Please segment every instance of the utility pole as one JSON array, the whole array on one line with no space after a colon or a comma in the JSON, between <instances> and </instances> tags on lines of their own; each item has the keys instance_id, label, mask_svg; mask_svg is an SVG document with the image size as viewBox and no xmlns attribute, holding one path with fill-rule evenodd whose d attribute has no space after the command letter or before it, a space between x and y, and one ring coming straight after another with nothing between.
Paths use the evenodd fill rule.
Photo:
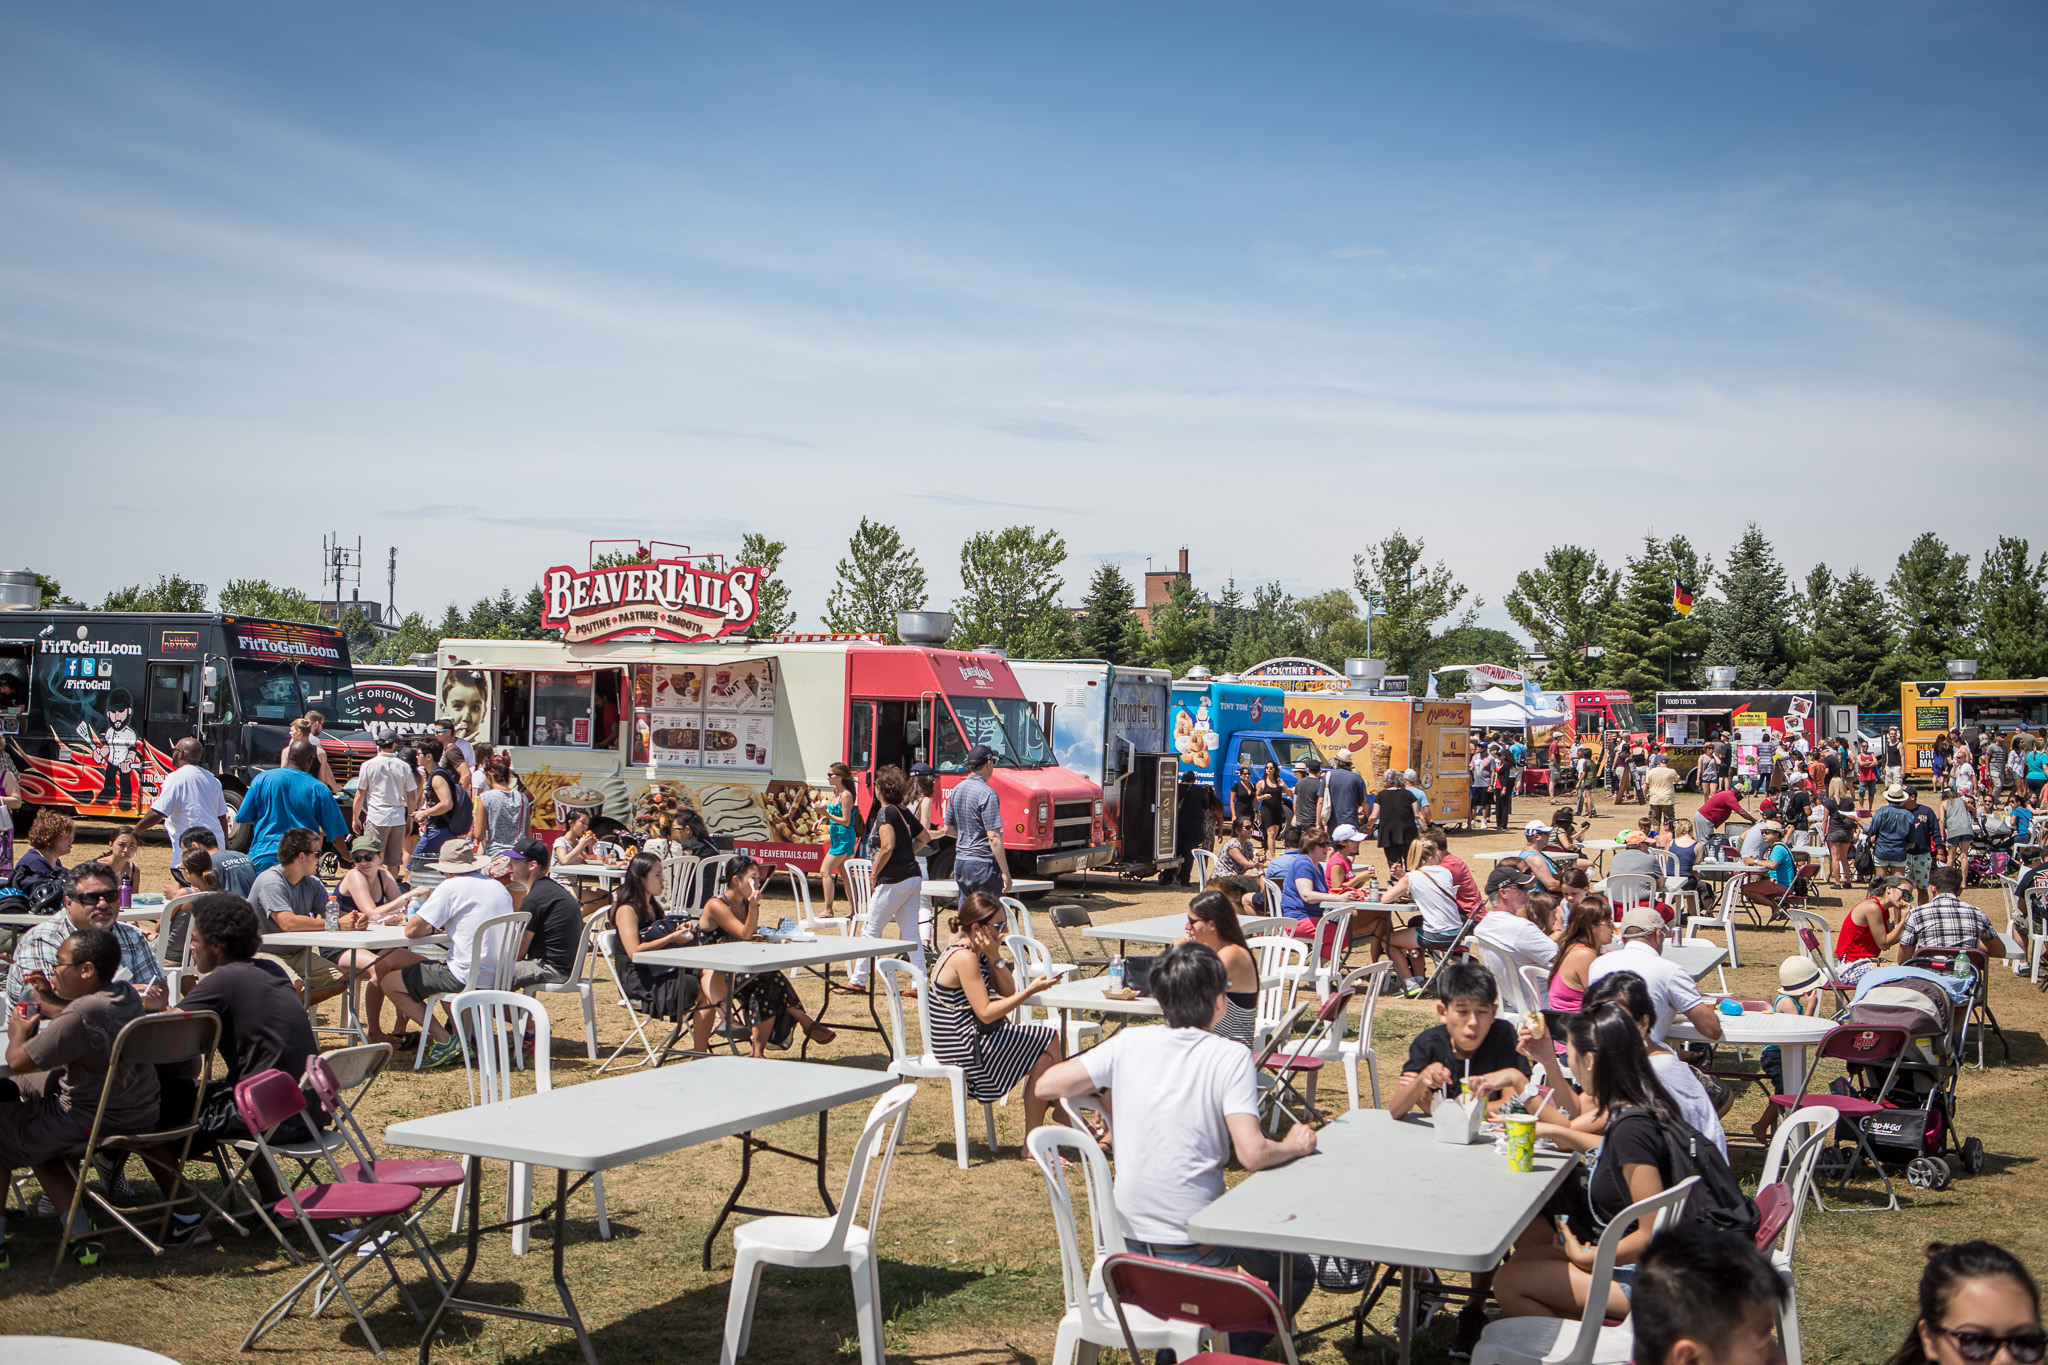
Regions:
<instances>
[{"instance_id":1,"label":"utility pole","mask_svg":"<svg viewBox=\"0 0 2048 1365\"><path fill-rule=\"evenodd\" d=\"M396 546L389 547L387 573L387 624L392 624L396 622L395 599L396 552Z\"/></svg>"}]
</instances>

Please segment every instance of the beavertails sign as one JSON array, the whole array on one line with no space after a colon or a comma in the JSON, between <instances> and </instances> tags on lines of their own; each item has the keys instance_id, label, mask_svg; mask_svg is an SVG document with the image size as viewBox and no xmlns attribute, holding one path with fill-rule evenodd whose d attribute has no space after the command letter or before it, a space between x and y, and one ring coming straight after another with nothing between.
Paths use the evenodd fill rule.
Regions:
<instances>
[{"instance_id":1,"label":"beavertails sign","mask_svg":"<svg viewBox=\"0 0 2048 1365\"><path fill-rule=\"evenodd\" d=\"M758 567L713 568L711 557L664 560L593 570L554 566L543 574L544 625L562 630L567 643L587 643L630 635L684 642L707 640L747 629L757 619L759 588L766 571Z\"/></svg>"}]
</instances>

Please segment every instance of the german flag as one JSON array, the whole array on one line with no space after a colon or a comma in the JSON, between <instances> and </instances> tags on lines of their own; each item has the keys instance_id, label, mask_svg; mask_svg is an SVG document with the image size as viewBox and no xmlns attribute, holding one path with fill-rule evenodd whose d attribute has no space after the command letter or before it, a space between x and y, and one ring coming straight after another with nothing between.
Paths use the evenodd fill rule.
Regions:
<instances>
[{"instance_id":1,"label":"german flag","mask_svg":"<svg viewBox=\"0 0 2048 1365\"><path fill-rule=\"evenodd\" d=\"M1674 580L1673 608L1676 614L1682 617L1691 615L1694 604L1694 593L1690 586L1681 581Z\"/></svg>"}]
</instances>

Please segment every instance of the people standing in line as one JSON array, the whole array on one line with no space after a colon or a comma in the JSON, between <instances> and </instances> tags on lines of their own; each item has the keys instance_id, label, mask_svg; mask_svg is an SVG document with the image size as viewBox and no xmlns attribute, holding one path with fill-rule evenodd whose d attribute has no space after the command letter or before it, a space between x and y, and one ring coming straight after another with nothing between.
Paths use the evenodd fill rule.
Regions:
<instances>
[{"instance_id":1,"label":"people standing in line","mask_svg":"<svg viewBox=\"0 0 2048 1365\"><path fill-rule=\"evenodd\" d=\"M335 780L324 750L315 737L310 719L302 717L291 720L288 725L289 736L285 748L280 751L279 763L287 766L290 762L290 752L293 744L303 742L313 745L316 755L315 776L327 786L331 792L340 792L341 786Z\"/></svg>"},{"instance_id":2,"label":"people standing in line","mask_svg":"<svg viewBox=\"0 0 2048 1365\"><path fill-rule=\"evenodd\" d=\"M988 745L974 744L965 757L966 777L950 793L946 809L946 825L954 831L956 842L954 877L961 898L978 889L997 896L1009 894L1013 884L1002 839L1003 829L1000 798L988 780L994 769L995 753Z\"/></svg>"},{"instance_id":3,"label":"people standing in line","mask_svg":"<svg viewBox=\"0 0 2048 1365\"><path fill-rule=\"evenodd\" d=\"M1508 828L1512 818L1515 791L1520 779L1520 765L1512 760L1511 756L1504 758L1500 755L1496 755L1497 760L1502 761L1503 765L1493 790L1493 812L1495 829L1502 830Z\"/></svg>"},{"instance_id":4,"label":"people standing in line","mask_svg":"<svg viewBox=\"0 0 2048 1365\"><path fill-rule=\"evenodd\" d=\"M204 765L204 746L196 737L186 736L173 744L174 769L163 781L148 811L144 812L134 827L139 835L161 823L173 848L179 847L184 832L199 825L216 828L222 845L229 837L229 819L221 783Z\"/></svg>"},{"instance_id":5,"label":"people standing in line","mask_svg":"<svg viewBox=\"0 0 2048 1365\"><path fill-rule=\"evenodd\" d=\"M1471 815L1470 824L1477 828L1494 810L1494 786L1498 778L1500 762L1487 746L1475 743L1467 762Z\"/></svg>"},{"instance_id":6,"label":"people standing in line","mask_svg":"<svg viewBox=\"0 0 2048 1365\"><path fill-rule=\"evenodd\" d=\"M1364 828L1368 825L1371 800L1363 778L1355 770L1353 753L1349 748L1338 749L1333 758L1334 767L1328 778L1325 791L1328 809L1326 828L1348 825Z\"/></svg>"},{"instance_id":7,"label":"people standing in line","mask_svg":"<svg viewBox=\"0 0 2048 1365\"><path fill-rule=\"evenodd\" d=\"M1277 763L1268 760L1255 790L1258 820L1269 858L1273 855L1278 847L1282 830L1292 823L1290 812L1290 790L1282 777Z\"/></svg>"},{"instance_id":8,"label":"people standing in line","mask_svg":"<svg viewBox=\"0 0 2048 1365\"><path fill-rule=\"evenodd\" d=\"M381 842L380 859L385 868L403 867L405 836L418 801L419 784L409 764L397 756L398 738L395 726L380 725L374 735L378 751L359 771L352 815L352 829L357 836L372 835Z\"/></svg>"},{"instance_id":9,"label":"people standing in line","mask_svg":"<svg viewBox=\"0 0 2048 1365\"><path fill-rule=\"evenodd\" d=\"M1668 830L1676 817L1676 793L1681 774L1671 765L1667 754L1660 753L1645 775L1645 794L1648 805L1648 813L1654 829Z\"/></svg>"},{"instance_id":10,"label":"people standing in line","mask_svg":"<svg viewBox=\"0 0 2048 1365\"><path fill-rule=\"evenodd\" d=\"M287 747L284 766L262 772L251 782L236 810L237 823L250 829L249 857L259 873L278 862L278 841L288 829L309 829L319 832L345 860L348 826L331 788L317 776L319 751L310 741L300 740Z\"/></svg>"},{"instance_id":11,"label":"people standing in line","mask_svg":"<svg viewBox=\"0 0 2048 1365\"><path fill-rule=\"evenodd\" d=\"M1312 755L1308 759L1294 764L1295 775L1293 821L1296 828L1306 828L1317 823L1324 783L1320 760Z\"/></svg>"},{"instance_id":12,"label":"people standing in line","mask_svg":"<svg viewBox=\"0 0 2048 1365\"><path fill-rule=\"evenodd\" d=\"M1903 781L1904 771L1904 751L1900 732L1897 727L1889 727L1884 735L1882 758L1885 782L1888 787L1900 785Z\"/></svg>"},{"instance_id":13,"label":"people standing in line","mask_svg":"<svg viewBox=\"0 0 2048 1365\"><path fill-rule=\"evenodd\" d=\"M1240 761L1231 790L1230 799L1230 814L1233 821L1244 820L1257 829L1257 809L1256 782L1249 761Z\"/></svg>"},{"instance_id":14,"label":"people standing in line","mask_svg":"<svg viewBox=\"0 0 2048 1365\"><path fill-rule=\"evenodd\" d=\"M420 804L412 816L420 832L408 867L415 871L428 870L447 850L443 847L451 841L466 838L473 828L473 802L463 777L461 753L452 743L441 748L435 768L431 772Z\"/></svg>"},{"instance_id":15,"label":"people standing in line","mask_svg":"<svg viewBox=\"0 0 2048 1365\"><path fill-rule=\"evenodd\" d=\"M875 832L873 885L865 920L856 927L860 936L879 939L893 922L896 937L914 944L908 956L921 976L926 968L920 921L923 880L917 856L930 837L910 805L912 787L908 776L897 765L884 765L875 772L875 785L879 804L872 818ZM847 984L834 989L846 993L865 992L874 959L864 958L852 963Z\"/></svg>"},{"instance_id":16,"label":"people standing in line","mask_svg":"<svg viewBox=\"0 0 2048 1365\"><path fill-rule=\"evenodd\" d=\"M1383 780L1382 789L1373 811L1372 827L1367 831L1377 842L1386 860L1390 879L1398 876L1407 870L1410 849L1419 831L1415 798L1407 789L1401 773L1390 769Z\"/></svg>"},{"instance_id":17,"label":"people standing in line","mask_svg":"<svg viewBox=\"0 0 2048 1365\"><path fill-rule=\"evenodd\" d=\"M444 752L451 746L457 750L456 760L445 765L451 769L462 773L466 783L469 772L476 766L474 748L468 739L459 737L453 721L445 718L435 720L433 731L434 740Z\"/></svg>"}]
</instances>

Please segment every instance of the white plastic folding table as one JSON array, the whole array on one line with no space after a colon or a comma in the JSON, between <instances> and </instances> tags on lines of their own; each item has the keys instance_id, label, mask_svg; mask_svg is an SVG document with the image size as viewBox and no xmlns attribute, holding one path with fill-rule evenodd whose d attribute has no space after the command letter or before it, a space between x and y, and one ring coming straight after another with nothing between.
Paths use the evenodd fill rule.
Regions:
<instances>
[{"instance_id":1,"label":"white plastic folding table","mask_svg":"<svg viewBox=\"0 0 2048 1365\"><path fill-rule=\"evenodd\" d=\"M835 963L904 955L920 946L907 940L827 935L804 941L754 940L649 950L633 955L635 964L721 972L729 977L790 970L824 968L822 974L826 989L815 1021L823 1023L832 998L830 966ZM876 1009L874 991L880 973L871 973L866 994L872 1025L840 1024L831 1027L874 1033L886 1039L890 1036ZM657 1051L656 1066L667 1060L681 1034L685 1022L679 1018L666 1042ZM806 1057L809 1041L807 1037L798 1054Z\"/></svg>"},{"instance_id":2,"label":"white plastic folding table","mask_svg":"<svg viewBox=\"0 0 2048 1365\"><path fill-rule=\"evenodd\" d=\"M399 949L447 946L448 936L439 934L408 938L399 924L362 930L333 930L285 931L263 935L261 942L265 950L282 955L288 951L304 955L322 950L367 951L378 954ZM359 970L351 962L346 968L346 985L341 1020L337 1026L314 1025L315 1032L337 1032L352 1038L358 1043L365 1041L366 1034L356 1008L356 984ZM302 982L308 974L300 970Z\"/></svg>"},{"instance_id":3,"label":"white plastic folding table","mask_svg":"<svg viewBox=\"0 0 2048 1365\"><path fill-rule=\"evenodd\" d=\"M1188 1237L1199 1243L1280 1253L1280 1285L1290 1285L1292 1255L1319 1254L1379 1262L1400 1273L1401 1293L1396 1333L1400 1363L1410 1359L1419 1271L1429 1269L1474 1272L1491 1271L1568 1175L1575 1158L1539 1147L1531 1174L1513 1173L1491 1143L1456 1145L1439 1142L1429 1120L1416 1114L1396 1121L1380 1109L1361 1109L1342 1115L1318 1130L1318 1151L1286 1165L1254 1173L1188 1221ZM1363 1342L1366 1299L1350 1315L1355 1341Z\"/></svg>"},{"instance_id":4,"label":"white plastic folding table","mask_svg":"<svg viewBox=\"0 0 2048 1365\"><path fill-rule=\"evenodd\" d=\"M828 1111L879 1095L901 1081L885 1072L799 1061L710 1058L684 1067L631 1073L387 1126L385 1139L395 1146L459 1154L469 1165L467 1239L463 1264L421 1336L420 1363L426 1365L442 1321L451 1310L483 1313L571 1327L590 1365L599 1362L564 1275L567 1200L599 1172L734 1135L742 1138L741 1174L704 1243L704 1266L709 1269L711 1246L731 1213L776 1214L740 1204L755 1151L769 1151L817 1166L819 1194L828 1213L837 1212L825 1183ZM553 1223L553 1278L564 1312L553 1314L463 1298L484 1233L548 1219ZM481 1213L482 1163L496 1159L556 1170L554 1202L519 1219L485 1227ZM774 1147L753 1135L755 1130L814 1114L818 1116L817 1157Z\"/></svg>"},{"instance_id":5,"label":"white plastic folding table","mask_svg":"<svg viewBox=\"0 0 2048 1365\"><path fill-rule=\"evenodd\" d=\"M1082 937L1126 943L1132 942L1159 945L1170 944L1185 935L1187 916L1183 913L1139 918L1115 923L1086 926L1082 931ZM1237 922L1246 936L1283 931L1289 922L1283 917L1240 917Z\"/></svg>"}]
</instances>

